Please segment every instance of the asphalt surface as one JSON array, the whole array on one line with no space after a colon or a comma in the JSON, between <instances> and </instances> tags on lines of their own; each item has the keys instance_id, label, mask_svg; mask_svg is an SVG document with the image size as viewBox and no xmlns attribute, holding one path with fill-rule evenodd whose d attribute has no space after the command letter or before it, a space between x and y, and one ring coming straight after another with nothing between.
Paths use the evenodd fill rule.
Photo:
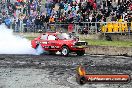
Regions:
<instances>
[{"instance_id":1,"label":"asphalt surface","mask_svg":"<svg viewBox=\"0 0 132 88\"><path fill-rule=\"evenodd\" d=\"M72 55L68 57L57 55L13 55L0 55L0 88L132 88L132 82L131 82L127 84L122 84L116 83L116 84L92 83L88 83L84 85L78 85L75 79L76 71L77 66L81 64L86 67L87 73L100 74L100 73L105 74L110 74L123 73L130 74L132 77L132 57L114 56L102 56L92 55L78 56Z\"/></svg>"}]
</instances>

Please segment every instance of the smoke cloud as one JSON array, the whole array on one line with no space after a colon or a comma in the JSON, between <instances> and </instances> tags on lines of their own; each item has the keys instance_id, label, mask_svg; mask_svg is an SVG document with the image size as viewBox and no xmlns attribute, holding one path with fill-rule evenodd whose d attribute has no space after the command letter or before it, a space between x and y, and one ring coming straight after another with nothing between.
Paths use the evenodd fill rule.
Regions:
<instances>
[{"instance_id":1,"label":"smoke cloud","mask_svg":"<svg viewBox=\"0 0 132 88\"><path fill-rule=\"evenodd\" d=\"M30 41L25 38L21 38L23 37L13 35L13 31L11 29L7 29L7 27L3 24L1 25L0 26L0 54L34 54L35 56L36 53L35 48L34 50L31 46L31 41Z\"/></svg>"}]
</instances>

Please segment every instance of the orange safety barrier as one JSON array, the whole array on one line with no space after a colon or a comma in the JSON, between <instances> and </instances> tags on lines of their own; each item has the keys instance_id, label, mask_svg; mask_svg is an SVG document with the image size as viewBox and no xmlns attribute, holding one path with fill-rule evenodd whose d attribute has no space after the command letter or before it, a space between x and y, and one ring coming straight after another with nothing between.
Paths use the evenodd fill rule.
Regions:
<instances>
[{"instance_id":1,"label":"orange safety barrier","mask_svg":"<svg viewBox=\"0 0 132 88\"><path fill-rule=\"evenodd\" d=\"M119 32L119 27L118 23L113 22L115 23L111 24L113 25L113 32Z\"/></svg>"},{"instance_id":2,"label":"orange safety barrier","mask_svg":"<svg viewBox=\"0 0 132 88\"><path fill-rule=\"evenodd\" d=\"M103 26L102 26L101 30L102 32L106 32L107 26L105 25Z\"/></svg>"},{"instance_id":3,"label":"orange safety barrier","mask_svg":"<svg viewBox=\"0 0 132 88\"><path fill-rule=\"evenodd\" d=\"M107 23L107 32L113 32L113 27L112 23Z\"/></svg>"},{"instance_id":4,"label":"orange safety barrier","mask_svg":"<svg viewBox=\"0 0 132 88\"><path fill-rule=\"evenodd\" d=\"M124 22L112 22L114 23L110 22L105 25L101 27L101 31L104 32L110 33L113 32L128 32L128 26L126 21ZM130 31L132 32L132 23L131 21Z\"/></svg>"},{"instance_id":5,"label":"orange safety barrier","mask_svg":"<svg viewBox=\"0 0 132 88\"><path fill-rule=\"evenodd\" d=\"M122 23L118 23L119 28L119 32L122 32Z\"/></svg>"},{"instance_id":6,"label":"orange safety barrier","mask_svg":"<svg viewBox=\"0 0 132 88\"><path fill-rule=\"evenodd\" d=\"M128 32L127 22L123 22L121 28L123 33L124 32Z\"/></svg>"}]
</instances>

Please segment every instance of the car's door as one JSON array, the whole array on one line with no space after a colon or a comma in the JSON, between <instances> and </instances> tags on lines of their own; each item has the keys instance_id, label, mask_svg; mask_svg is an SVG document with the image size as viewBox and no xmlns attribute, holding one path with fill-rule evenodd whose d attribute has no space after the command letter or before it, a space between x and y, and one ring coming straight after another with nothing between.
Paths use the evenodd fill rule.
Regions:
<instances>
[{"instance_id":1,"label":"car's door","mask_svg":"<svg viewBox=\"0 0 132 88\"><path fill-rule=\"evenodd\" d=\"M48 35L48 42L50 45L50 50L58 50L59 48L59 44L58 46L59 43L56 37L57 36L52 35Z\"/></svg>"},{"instance_id":2,"label":"car's door","mask_svg":"<svg viewBox=\"0 0 132 88\"><path fill-rule=\"evenodd\" d=\"M41 35L39 42L39 45L40 43L43 48L48 48L48 35L46 34L42 34L44 35Z\"/></svg>"}]
</instances>

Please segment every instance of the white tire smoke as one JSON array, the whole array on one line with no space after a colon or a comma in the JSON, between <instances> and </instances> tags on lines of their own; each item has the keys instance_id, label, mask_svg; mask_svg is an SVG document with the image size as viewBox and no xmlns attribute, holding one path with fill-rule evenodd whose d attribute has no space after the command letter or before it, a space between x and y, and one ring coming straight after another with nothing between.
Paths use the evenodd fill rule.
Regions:
<instances>
[{"instance_id":1,"label":"white tire smoke","mask_svg":"<svg viewBox=\"0 0 132 88\"><path fill-rule=\"evenodd\" d=\"M3 24L1 25L0 26L0 54L36 54L35 48L34 50L31 46L31 41L30 41L25 38L21 38L23 37L13 35L13 31L11 29L7 29L7 27Z\"/></svg>"},{"instance_id":2,"label":"white tire smoke","mask_svg":"<svg viewBox=\"0 0 132 88\"><path fill-rule=\"evenodd\" d=\"M40 55L40 54L44 53L44 51L41 45L38 45L36 49L36 55Z\"/></svg>"}]
</instances>

